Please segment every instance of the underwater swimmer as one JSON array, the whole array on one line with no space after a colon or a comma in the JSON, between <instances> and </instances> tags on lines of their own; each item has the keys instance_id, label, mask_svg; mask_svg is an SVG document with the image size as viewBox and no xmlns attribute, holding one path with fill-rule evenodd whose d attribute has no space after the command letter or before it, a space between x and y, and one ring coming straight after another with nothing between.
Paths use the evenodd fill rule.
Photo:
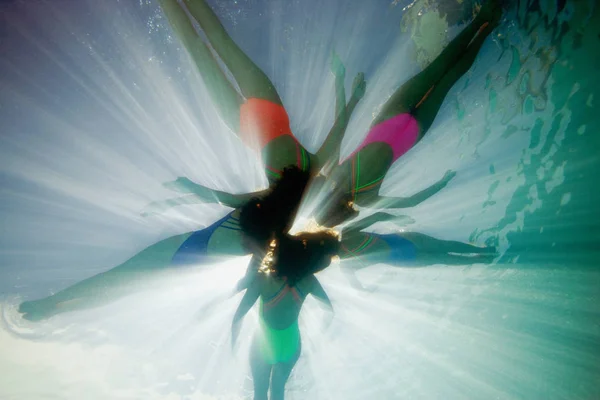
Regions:
<instances>
[{"instance_id":1,"label":"underwater swimmer","mask_svg":"<svg viewBox=\"0 0 600 400\"><path fill-rule=\"evenodd\" d=\"M399 218L378 212L341 228L341 234L342 238L340 251L341 269L354 287L364 289L354 274L359 270L369 266L381 263L397 267L421 267L438 264L447 265L470 265L479 263L486 264L491 264L498 255L494 247L482 247L456 241L442 240L421 233L402 231L391 234L381 234L362 232L377 222L391 220Z\"/></svg>"},{"instance_id":2,"label":"underwater swimmer","mask_svg":"<svg viewBox=\"0 0 600 400\"><path fill-rule=\"evenodd\" d=\"M486 38L499 23L502 12L497 0L492 0L484 4L476 18L456 37L428 67L405 83L391 96L373 122L370 130L361 145L327 177L334 189L316 217L318 224L331 227L357 216L353 205L366 206L378 205L390 208L402 208L415 206L443 188L454 175L450 170L441 180L426 190L408 198L403 198L380 196L379 191L384 178L392 164L423 138L432 124L447 94L454 84L469 70Z\"/></svg>"},{"instance_id":3,"label":"underwater swimmer","mask_svg":"<svg viewBox=\"0 0 600 400\"><path fill-rule=\"evenodd\" d=\"M336 99L334 123L325 140L316 154L318 160L323 160L323 164L316 164L320 170L331 166L331 160L337 160L339 156L339 147L350 117L358 103L364 95L366 88L366 84L363 73L358 73L353 82L352 94L347 103L344 85L345 75L345 69L338 55L332 53L331 69L335 76L335 95ZM249 193L233 194L209 188L198 184L185 177L180 177L173 181L167 182L162 185L179 193L186 193L182 196L150 203L141 216L149 216L163 212L169 208L186 205L205 203L219 203L228 207L237 208L241 207L252 198L263 196L269 189ZM300 166L296 163L283 166L279 165L277 174L269 173L275 170L266 165L267 176L271 182L277 178L285 167L295 166L303 170L309 171L312 175L316 174L314 169L309 170ZM317 180L324 178L320 175Z\"/></svg>"},{"instance_id":4,"label":"underwater swimmer","mask_svg":"<svg viewBox=\"0 0 600 400\"><path fill-rule=\"evenodd\" d=\"M201 230L171 237L154 244L143 250L122 264L108 271L98 274L45 298L21 303L19 310L28 320L42 320L63 312L87 309L104 305L142 289L147 289L153 284L160 284L159 275L175 268L194 267L214 261L216 256L241 256L255 253L254 249L245 241L240 228L240 209L236 209L209 227ZM293 222L309 178L309 174L296 168L288 168L283 170L281 177L262 195L277 199L276 203L265 204L264 208L270 210L269 218L262 223L274 232L288 232ZM251 279L255 274L251 271L256 269L256 258L253 256L245 279ZM248 283L244 280L238 284L240 288L245 288ZM262 200L252 199L252 204ZM258 259L262 260L262 255L257 254Z\"/></svg>"},{"instance_id":5,"label":"underwater swimmer","mask_svg":"<svg viewBox=\"0 0 600 400\"><path fill-rule=\"evenodd\" d=\"M264 221L266 216L261 208L256 208L250 204L242 210L242 229L250 238L259 238L259 243L264 243L263 238L269 237L268 246L256 275L251 281L235 313L232 324L232 347L236 343L241 327L242 319L258 299L260 303L259 312L259 328L253 338L250 353L250 363L254 388L254 399L266 399L270 388L271 400L284 399L285 385L295 364L300 356L301 344L298 322L299 313L308 294L313 295L328 311L333 311L329 298L314 275L328 266L334 256L339 254L339 242L336 236L328 232L302 233L295 236L283 235L265 229Z\"/></svg>"},{"instance_id":6,"label":"underwater swimmer","mask_svg":"<svg viewBox=\"0 0 600 400\"><path fill-rule=\"evenodd\" d=\"M418 204L441 190L455 174L451 171L427 190L407 198L390 198L379 196L378 192L384 177L392 164L423 137L431 125L447 93L453 85L471 66L483 42L499 22L502 11L494 0L484 5L474 21L458 35L436 59L423 71L408 81L392 95L376 118L365 140L353 154L332 171L328 179L332 180L336 192L317 216L319 224L332 227L357 215L352 204L369 205L383 200L382 205L389 207L410 207ZM230 38L216 16L203 0L185 0L186 5L207 36L209 41L226 65L244 65L245 68L233 68L232 72L241 89L244 99L258 98L280 106L281 102L272 84L263 72L258 69ZM217 104L221 104L218 95L220 88L228 88L229 97L237 99L228 103L236 106L220 107L223 115L233 114L236 118L242 113L243 99L224 77L216 62L194 29L183 8L173 0L161 0L161 4L172 24L209 84L213 98ZM314 175L339 152L339 145L345 128L330 133L322 148L324 153L316 163L299 148L288 127L279 131L279 136L261 133L261 123L252 122L253 132L248 137L267 137L254 140L265 145L262 150L267 168L267 175L277 171L281 166L293 163L303 169L310 169ZM197 196L196 201L215 196L212 190L180 177L172 186ZM350 112L345 107L335 107L341 125L347 124ZM237 133L240 125L234 117L230 125ZM360 96L352 96L358 99L364 94L364 85L358 84ZM257 112L263 117L274 120L267 112ZM288 157L276 167L273 162ZM186 201L194 201L194 196L188 196ZM331 67L336 72L335 63L335 59ZM208 79L215 74L219 79ZM267 150L268 145L277 150ZM336 74L336 82L341 74Z\"/></svg>"},{"instance_id":7,"label":"underwater swimmer","mask_svg":"<svg viewBox=\"0 0 600 400\"><path fill-rule=\"evenodd\" d=\"M217 202L235 209L208 227L197 231L174 236L153 244L118 266L89 278L45 298L21 303L19 310L28 320L42 320L63 312L87 309L107 304L147 286L150 279L155 278L159 272L183 265L197 265L209 262L217 257L247 255L248 251L243 242L239 225L240 208L252 199L266 195L270 189L248 194L232 194L209 189L193 183L185 178L181 178L166 185L176 190L191 193L186 196L150 204L142 215L149 216L173 206L206 202ZM332 63L332 70L336 76L336 121L322 148L321 154L331 150L331 144L336 142L335 137L341 137L347 125L348 117L364 94L365 86L364 77L360 73L354 81L353 97L345 104L344 80L345 70L339 58L334 53ZM239 284L240 290L246 287L244 281ZM298 186L296 190L303 190L304 186ZM252 262L248 270L254 268ZM252 276L249 272L246 277Z\"/></svg>"},{"instance_id":8,"label":"underwater swimmer","mask_svg":"<svg viewBox=\"0 0 600 400\"><path fill-rule=\"evenodd\" d=\"M239 47L231 38L209 5L203 0L184 0L180 3L176 0L158 0L171 25L197 67L222 118L229 127L245 144L261 153L269 181L277 179L285 167L294 165L301 169L318 171L330 157L330 143L335 143L336 139L326 140L321 148L314 154L309 153L292 134L288 115L273 84L267 76ZM198 23L208 42L219 58L231 73L241 91L239 93L227 78L219 63L193 26L192 20ZM352 98L348 104L348 117L364 93L365 87L364 76L360 73L354 82ZM173 183L188 192L204 197L213 195L212 191L194 184L184 178ZM347 122L341 121L346 113L345 100L338 107L339 111L334 127L328 136L342 136ZM342 69L335 68L336 83L343 82Z\"/></svg>"}]
</instances>

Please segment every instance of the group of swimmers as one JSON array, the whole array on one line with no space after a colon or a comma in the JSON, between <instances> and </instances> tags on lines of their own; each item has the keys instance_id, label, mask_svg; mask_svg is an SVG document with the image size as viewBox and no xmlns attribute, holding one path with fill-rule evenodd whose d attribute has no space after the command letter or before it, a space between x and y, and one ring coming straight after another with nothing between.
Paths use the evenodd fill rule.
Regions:
<instances>
[{"instance_id":1,"label":"group of swimmers","mask_svg":"<svg viewBox=\"0 0 600 400\"><path fill-rule=\"evenodd\" d=\"M162 10L199 70L222 119L241 140L261 155L270 187L263 191L238 195L210 189L182 177L165 185L185 195L177 198L151 204L145 215L179 205L206 202L218 202L234 210L205 229L171 237L152 245L117 267L88 279L46 298L22 303L20 309L26 319L40 320L65 311L89 308L106 303L131 292L133 283L155 271L175 266L196 265L215 255L252 255L245 277L236 286L236 292L245 291L232 325L232 339L236 340L242 318L259 299L260 328L254 339L250 358L256 399L266 399L270 388L271 399L283 399L285 384L300 353L299 313L306 295L311 294L331 310L331 302L314 274L328 267L333 257L338 256L353 285L361 287L353 271L378 262L399 266L418 266L436 264L460 265L492 262L496 249L439 239L415 232L401 232L385 235L362 231L377 222L398 218L382 211L361 219L357 207L402 208L416 206L445 187L455 174L451 171L434 185L410 197L402 198L381 196L378 191L391 165L425 136L451 87L472 65L484 41L500 21L502 10L496 1L485 2L475 19L442 52L431 64L396 90L375 118L362 144L346 159L339 161L341 141L353 111L365 94L366 84L363 73L356 75L348 102L344 91L345 67L335 54L330 65L335 78L336 103L334 124L319 150L313 154L306 150L292 134L288 115L272 82L235 43L205 0L159 0ZM309 190L328 194L314 217L321 229L317 232L289 233L302 201ZM230 71L238 87L238 91L221 68L221 62ZM194 21L202 28L205 39L195 30Z\"/></svg>"}]
</instances>

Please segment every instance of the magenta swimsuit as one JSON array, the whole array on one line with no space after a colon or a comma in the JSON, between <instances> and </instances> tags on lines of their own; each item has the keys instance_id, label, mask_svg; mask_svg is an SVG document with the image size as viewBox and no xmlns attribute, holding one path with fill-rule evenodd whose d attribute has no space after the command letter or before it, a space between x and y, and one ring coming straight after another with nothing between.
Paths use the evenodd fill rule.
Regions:
<instances>
[{"instance_id":1,"label":"magenta swimsuit","mask_svg":"<svg viewBox=\"0 0 600 400\"><path fill-rule=\"evenodd\" d=\"M382 171L379 177L372 181L365 181L360 172L359 152L371 143L385 143L391 147L393 154L392 164L394 162L414 146L419 138L419 127L415 118L410 114L404 113L384 121L372 127L366 137L361 144L343 163L349 162L351 171L348 177L350 180L350 193L353 201L356 201L356 197L358 193L364 193L370 191L378 191L382 181L387 171Z\"/></svg>"},{"instance_id":2,"label":"magenta swimsuit","mask_svg":"<svg viewBox=\"0 0 600 400\"><path fill-rule=\"evenodd\" d=\"M369 144L377 142L386 143L392 148L393 154L393 163L414 146L417 141L419 133L419 128L416 120L411 114L405 113L396 116L380 123L372 128L360 146L353 152L349 158L353 157L357 153Z\"/></svg>"}]
</instances>

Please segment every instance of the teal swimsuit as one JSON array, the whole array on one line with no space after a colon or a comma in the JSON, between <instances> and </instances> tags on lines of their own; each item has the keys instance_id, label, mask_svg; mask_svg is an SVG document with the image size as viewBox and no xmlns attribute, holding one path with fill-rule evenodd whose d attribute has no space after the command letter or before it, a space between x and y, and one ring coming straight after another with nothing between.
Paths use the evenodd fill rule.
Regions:
<instances>
[{"instance_id":1,"label":"teal swimsuit","mask_svg":"<svg viewBox=\"0 0 600 400\"><path fill-rule=\"evenodd\" d=\"M265 362L270 365L288 362L297 357L300 349L300 333L297 319L285 329L278 329L272 328L264 318L264 311L265 307L270 308L279 302L286 294L291 293L297 301L301 302L304 296L296 286L292 287L284 284L277 294L265 301L261 295L259 315L260 333L257 338L259 351Z\"/></svg>"}]
</instances>

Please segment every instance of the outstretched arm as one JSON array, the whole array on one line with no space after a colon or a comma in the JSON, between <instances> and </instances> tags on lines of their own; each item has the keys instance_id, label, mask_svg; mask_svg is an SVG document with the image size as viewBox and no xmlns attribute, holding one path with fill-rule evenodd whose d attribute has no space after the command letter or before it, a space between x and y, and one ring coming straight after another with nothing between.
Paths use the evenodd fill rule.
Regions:
<instances>
[{"instance_id":1,"label":"outstretched arm","mask_svg":"<svg viewBox=\"0 0 600 400\"><path fill-rule=\"evenodd\" d=\"M230 292L217 296L198 310L197 314L200 319L205 317L205 316L214 314L214 309L223 302L243 291L251 287L258 274L258 270L261 264L261 258L253 255L247 268L245 276L239 280L234 289Z\"/></svg>"},{"instance_id":2,"label":"outstretched arm","mask_svg":"<svg viewBox=\"0 0 600 400\"><path fill-rule=\"evenodd\" d=\"M377 222L381 222L395 220L403 220L406 224L415 222L410 217L406 216L397 216L385 213L386 212L377 212L369 216L359 220L355 222L351 222L346 226L342 229L342 235L350 235L361 231L364 229L369 227Z\"/></svg>"},{"instance_id":3,"label":"outstretched arm","mask_svg":"<svg viewBox=\"0 0 600 400\"><path fill-rule=\"evenodd\" d=\"M312 276L311 281L311 288L310 293L319 301L321 306L329 311L333 312L333 307L331 302L323 287L315 276Z\"/></svg>"},{"instance_id":4,"label":"outstretched arm","mask_svg":"<svg viewBox=\"0 0 600 400\"><path fill-rule=\"evenodd\" d=\"M332 304L329 298L324 289L316 277L313 275L311 278L311 286L310 293L318 300L321 307L328 312L324 320L324 325L321 327L324 331L328 329L331 324L333 320L334 312Z\"/></svg>"},{"instance_id":5,"label":"outstretched arm","mask_svg":"<svg viewBox=\"0 0 600 400\"><path fill-rule=\"evenodd\" d=\"M218 203L233 208L238 208L243 206L246 202L255 197L260 197L264 195L268 189L255 192L240 194L233 194L208 188L197 184L186 178L181 177L174 181L167 182L162 185L177 192L188 193L187 195L175 198L153 202L148 205L141 215L145 217L162 212L170 208L182 205L209 203Z\"/></svg>"},{"instance_id":6,"label":"outstretched arm","mask_svg":"<svg viewBox=\"0 0 600 400\"><path fill-rule=\"evenodd\" d=\"M197 204L208 203L205 199L199 196L193 194L175 198L165 200L152 202L146 206L145 210L141 212L141 216L146 217L166 211L167 209L181 205Z\"/></svg>"},{"instance_id":7,"label":"outstretched arm","mask_svg":"<svg viewBox=\"0 0 600 400\"><path fill-rule=\"evenodd\" d=\"M416 206L434 195L444 188L457 173L453 171L448 171L441 180L427 188L409 197L398 197L378 196L369 203L379 203L380 206L386 208L407 208Z\"/></svg>"},{"instance_id":8,"label":"outstretched arm","mask_svg":"<svg viewBox=\"0 0 600 400\"><path fill-rule=\"evenodd\" d=\"M253 254L249 263L244 277L238 281L233 294L240 292L250 287L257 275L262 262L262 258L257 256L258 255Z\"/></svg>"},{"instance_id":9,"label":"outstretched arm","mask_svg":"<svg viewBox=\"0 0 600 400\"><path fill-rule=\"evenodd\" d=\"M339 157L341 142L348 124L350 117L359 101L364 95L366 88L366 84L364 80L364 74L358 73L354 81L352 95L347 105L344 85L345 73L345 69L338 55L333 53L332 58L331 69L335 76L335 84L336 102L334 123L331 129L316 155L319 164L318 171L326 164L332 160L337 160Z\"/></svg>"},{"instance_id":10,"label":"outstretched arm","mask_svg":"<svg viewBox=\"0 0 600 400\"><path fill-rule=\"evenodd\" d=\"M233 318L231 330L232 336L232 347L234 346L237 340L241 327L241 322L243 318L248 312L252 307L258 298L260 293L258 279L254 279L251 283L243 297L239 305Z\"/></svg>"},{"instance_id":11,"label":"outstretched arm","mask_svg":"<svg viewBox=\"0 0 600 400\"><path fill-rule=\"evenodd\" d=\"M231 194L227 192L211 189L193 182L187 178L183 177L179 177L174 181L164 183L163 186L178 192L192 194L197 196L205 202L210 203L219 203L234 208L240 207L253 197L258 197L264 195L268 189L255 192L240 194Z\"/></svg>"},{"instance_id":12,"label":"outstretched arm","mask_svg":"<svg viewBox=\"0 0 600 400\"><path fill-rule=\"evenodd\" d=\"M335 77L335 102L335 113L334 120L338 119L345 114L346 102L345 88L344 84L345 78L345 67L342 62L337 53L333 52L332 55L331 66L331 70Z\"/></svg>"}]
</instances>

